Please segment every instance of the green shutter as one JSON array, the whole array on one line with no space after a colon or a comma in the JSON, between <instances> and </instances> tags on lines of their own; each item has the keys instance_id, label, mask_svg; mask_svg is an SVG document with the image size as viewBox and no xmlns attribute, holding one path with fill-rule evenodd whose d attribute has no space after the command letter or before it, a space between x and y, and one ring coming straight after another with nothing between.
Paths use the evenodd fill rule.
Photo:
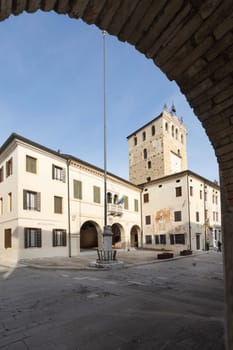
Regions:
<instances>
[{"instance_id":1,"label":"green shutter","mask_svg":"<svg viewBox=\"0 0 233 350\"><path fill-rule=\"evenodd\" d=\"M101 202L100 197L100 187L94 186L93 189L93 200L95 203L99 203Z\"/></svg>"},{"instance_id":2,"label":"green shutter","mask_svg":"<svg viewBox=\"0 0 233 350\"><path fill-rule=\"evenodd\" d=\"M124 209L128 209L129 208L128 203L128 196L124 196Z\"/></svg>"},{"instance_id":3,"label":"green shutter","mask_svg":"<svg viewBox=\"0 0 233 350\"><path fill-rule=\"evenodd\" d=\"M77 180L73 180L73 194L74 198L78 199L82 199L82 182Z\"/></svg>"},{"instance_id":4,"label":"green shutter","mask_svg":"<svg viewBox=\"0 0 233 350\"><path fill-rule=\"evenodd\" d=\"M138 200L136 199L134 199L134 208L135 212L138 212L139 208L138 210Z\"/></svg>"}]
</instances>

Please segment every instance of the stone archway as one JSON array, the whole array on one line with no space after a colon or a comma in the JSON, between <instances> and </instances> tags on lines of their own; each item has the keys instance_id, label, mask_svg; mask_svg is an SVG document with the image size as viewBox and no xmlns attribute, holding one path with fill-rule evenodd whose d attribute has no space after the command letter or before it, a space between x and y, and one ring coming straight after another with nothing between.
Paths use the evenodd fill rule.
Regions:
<instances>
[{"instance_id":1,"label":"stone archway","mask_svg":"<svg viewBox=\"0 0 233 350\"><path fill-rule=\"evenodd\" d=\"M121 41L126 41L131 44L148 58L152 59L157 66L163 71L170 80L175 80L204 127L213 146L219 163L220 171L222 199L222 213L224 248L225 278L227 310L228 348L233 348L233 265L232 261L233 241L232 227L233 217L233 95L233 41L232 24L233 8L231 0L202 1L186 0L169 1L127 0L123 1L85 0L0 0L0 20L4 20L12 14L17 15L25 11L30 13L38 10L47 11L54 11L60 14L66 14L72 18L81 18L88 24L93 24L113 35L117 36Z\"/></svg>"},{"instance_id":2,"label":"stone archway","mask_svg":"<svg viewBox=\"0 0 233 350\"><path fill-rule=\"evenodd\" d=\"M121 225L118 223L114 223L112 226L112 234L113 232L112 240L112 244L114 248L123 248L123 242L122 238L123 234L123 230L122 225Z\"/></svg>"},{"instance_id":3,"label":"stone archway","mask_svg":"<svg viewBox=\"0 0 233 350\"><path fill-rule=\"evenodd\" d=\"M98 233L99 229L97 224L95 222L91 221L87 221L81 226L80 231L80 249L85 249L98 248Z\"/></svg>"},{"instance_id":4,"label":"stone archway","mask_svg":"<svg viewBox=\"0 0 233 350\"><path fill-rule=\"evenodd\" d=\"M135 225L131 228L130 235L130 246L136 248L140 247L139 246L140 237L139 236L140 232L140 228L136 225Z\"/></svg>"}]
</instances>

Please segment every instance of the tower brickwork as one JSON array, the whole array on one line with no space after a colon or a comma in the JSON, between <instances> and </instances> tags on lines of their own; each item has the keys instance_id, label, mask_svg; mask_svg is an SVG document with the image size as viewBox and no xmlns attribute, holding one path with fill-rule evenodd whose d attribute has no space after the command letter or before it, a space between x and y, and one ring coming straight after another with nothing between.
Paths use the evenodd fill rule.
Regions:
<instances>
[{"instance_id":1,"label":"tower brickwork","mask_svg":"<svg viewBox=\"0 0 233 350\"><path fill-rule=\"evenodd\" d=\"M148 123L143 126L127 137L128 141L129 159L129 180L133 183L137 185L154 180L161 177L185 170L187 170L187 162L186 139L187 130L180 118L177 118L174 106L172 112L169 112L166 107L161 114Z\"/></svg>"}]
</instances>

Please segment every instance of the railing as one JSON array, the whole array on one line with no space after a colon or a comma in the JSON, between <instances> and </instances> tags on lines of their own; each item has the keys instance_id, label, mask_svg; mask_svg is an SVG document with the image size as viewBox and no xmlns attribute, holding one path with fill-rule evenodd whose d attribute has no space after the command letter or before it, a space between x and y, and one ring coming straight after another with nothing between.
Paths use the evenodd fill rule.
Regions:
<instances>
[{"instance_id":1,"label":"railing","mask_svg":"<svg viewBox=\"0 0 233 350\"><path fill-rule=\"evenodd\" d=\"M107 207L108 215L117 216L122 216L123 214L123 209L121 205L115 204L108 204Z\"/></svg>"}]
</instances>

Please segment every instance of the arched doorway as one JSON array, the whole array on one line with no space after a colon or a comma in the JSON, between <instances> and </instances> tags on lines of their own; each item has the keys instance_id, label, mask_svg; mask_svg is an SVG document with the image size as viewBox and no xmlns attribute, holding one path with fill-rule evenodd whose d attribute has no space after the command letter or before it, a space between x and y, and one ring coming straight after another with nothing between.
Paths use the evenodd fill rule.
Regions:
<instances>
[{"instance_id":1,"label":"arched doorway","mask_svg":"<svg viewBox=\"0 0 233 350\"><path fill-rule=\"evenodd\" d=\"M91 221L87 221L81 226L80 233L80 249L87 249L98 248L98 233L99 231L98 226L95 222Z\"/></svg>"},{"instance_id":2,"label":"arched doorway","mask_svg":"<svg viewBox=\"0 0 233 350\"><path fill-rule=\"evenodd\" d=\"M112 234L113 232L112 240L112 244L114 248L121 248L123 247L122 236L123 229L121 225L118 223L114 223L112 226Z\"/></svg>"},{"instance_id":3,"label":"arched doorway","mask_svg":"<svg viewBox=\"0 0 233 350\"><path fill-rule=\"evenodd\" d=\"M140 228L136 225L132 227L130 233L130 246L136 248L140 247L139 246L139 238Z\"/></svg>"}]
</instances>

